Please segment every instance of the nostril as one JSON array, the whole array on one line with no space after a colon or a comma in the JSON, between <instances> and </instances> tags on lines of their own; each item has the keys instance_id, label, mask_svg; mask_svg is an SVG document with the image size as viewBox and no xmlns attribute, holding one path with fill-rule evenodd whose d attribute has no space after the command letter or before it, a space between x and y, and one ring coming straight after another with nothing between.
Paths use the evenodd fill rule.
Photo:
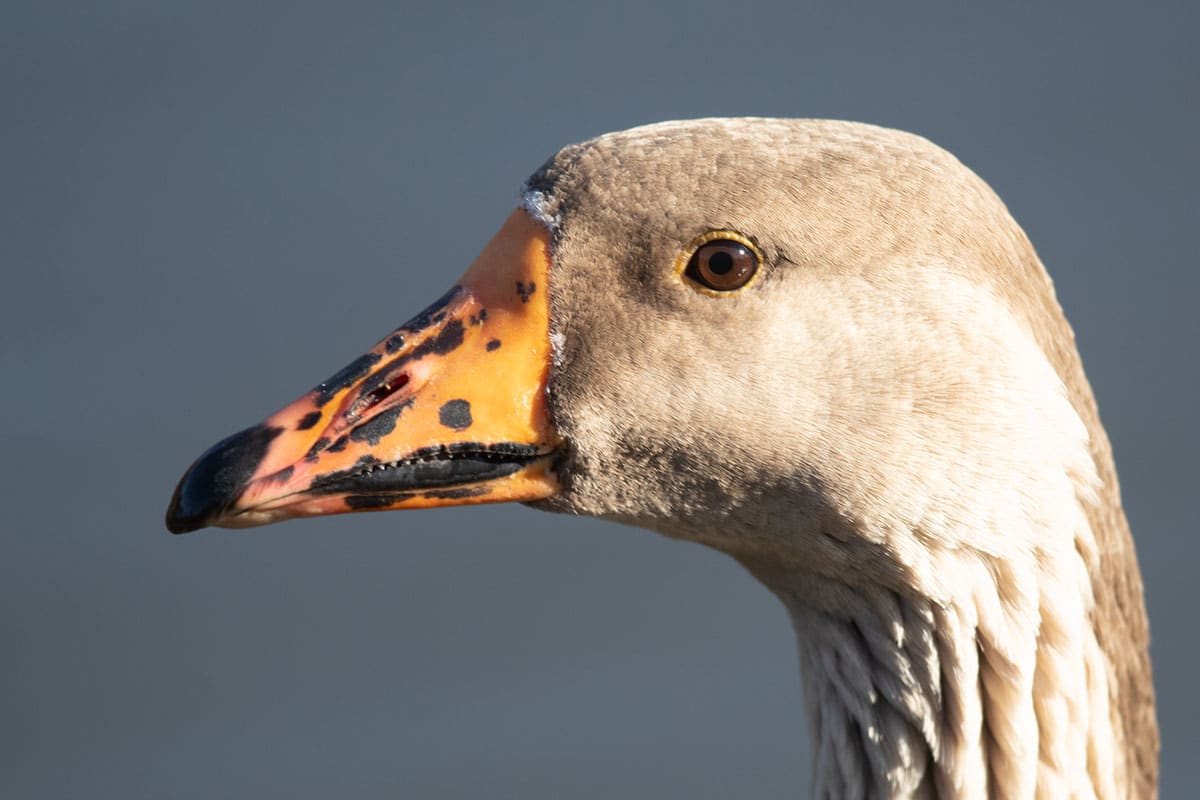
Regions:
<instances>
[{"instance_id":1,"label":"nostril","mask_svg":"<svg viewBox=\"0 0 1200 800\"><path fill-rule=\"evenodd\" d=\"M388 398L408 384L409 378L408 373L400 373L396 375L390 376L378 385L365 392L355 401L346 414L348 419L356 420L383 402Z\"/></svg>"}]
</instances>

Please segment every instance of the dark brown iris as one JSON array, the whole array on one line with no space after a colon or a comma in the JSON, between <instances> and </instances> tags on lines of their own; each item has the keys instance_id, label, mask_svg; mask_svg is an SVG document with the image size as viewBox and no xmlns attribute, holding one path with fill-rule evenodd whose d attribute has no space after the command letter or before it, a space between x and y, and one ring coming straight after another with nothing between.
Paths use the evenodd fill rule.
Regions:
<instances>
[{"instance_id":1,"label":"dark brown iris","mask_svg":"<svg viewBox=\"0 0 1200 800\"><path fill-rule=\"evenodd\" d=\"M716 239L701 245L692 256L685 271L686 276L707 288L717 291L731 291L745 286L754 275L758 267L757 255L746 245L738 241L727 239Z\"/></svg>"}]
</instances>

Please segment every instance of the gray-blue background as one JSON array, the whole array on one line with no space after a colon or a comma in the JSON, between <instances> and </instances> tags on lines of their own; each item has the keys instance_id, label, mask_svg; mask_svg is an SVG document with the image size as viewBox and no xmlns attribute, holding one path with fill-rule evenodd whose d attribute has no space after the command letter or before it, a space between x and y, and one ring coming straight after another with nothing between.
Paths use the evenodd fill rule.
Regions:
<instances>
[{"instance_id":1,"label":"gray-blue background","mask_svg":"<svg viewBox=\"0 0 1200 800\"><path fill-rule=\"evenodd\" d=\"M518 183L558 146L613 129L670 118L740 114L853 118L914 130L950 149L997 187L1055 275L1113 440L1148 588L1164 744L1164 796L1199 793L1196 568L1196 389L1200 53L1196 4L1053 3L1038 11L969 10L956 4L746 2L453 4L349 3L4 3L0 9L0 319L2 543L0 568L0 795L13 798L638 797L790 797L807 785L807 745L791 630L779 604L725 557L637 530L541 514L516 506L367 515L297 522L246 533L166 534L161 515L178 475L203 448L297 396L434 298L458 276L514 205Z\"/></svg>"}]
</instances>

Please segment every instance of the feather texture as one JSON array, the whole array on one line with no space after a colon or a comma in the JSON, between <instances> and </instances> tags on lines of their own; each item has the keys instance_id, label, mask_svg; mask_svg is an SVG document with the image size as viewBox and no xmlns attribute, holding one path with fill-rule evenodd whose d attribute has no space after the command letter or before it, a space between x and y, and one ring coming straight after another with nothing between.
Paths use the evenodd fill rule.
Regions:
<instances>
[{"instance_id":1,"label":"feather texture","mask_svg":"<svg viewBox=\"0 0 1200 800\"><path fill-rule=\"evenodd\" d=\"M1032 245L990 188L952 156L919 137L865 125L829 121L741 119L665 123L608 135L561 151L528 180L525 207L553 231L551 408L571 451L565 493L538 504L552 510L601 516L707 544L734 556L784 601L796 626L814 730L817 797L1154 797L1158 748L1142 587L1109 447L1068 326ZM715 298L690 290L669 267L690 240L712 229L738 230L765 253L764 273L745 293Z\"/></svg>"}]
</instances>

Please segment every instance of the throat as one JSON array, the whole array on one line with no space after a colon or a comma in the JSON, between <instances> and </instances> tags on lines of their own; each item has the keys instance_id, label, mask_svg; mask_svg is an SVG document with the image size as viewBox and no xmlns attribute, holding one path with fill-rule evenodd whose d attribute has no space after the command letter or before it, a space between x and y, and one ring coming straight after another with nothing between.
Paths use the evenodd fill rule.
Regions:
<instances>
[{"instance_id":1,"label":"throat","mask_svg":"<svg viewBox=\"0 0 1200 800\"><path fill-rule=\"evenodd\" d=\"M1073 545L1017 556L961 550L936 554L926 566L935 571L903 581L855 583L845 575L755 570L753 561L742 562L784 601L796 629L813 741L813 798L1117 797L1114 732L1108 706L1109 671L1090 622L1091 596L1084 553Z\"/></svg>"},{"instance_id":2,"label":"throat","mask_svg":"<svg viewBox=\"0 0 1200 800\"><path fill-rule=\"evenodd\" d=\"M836 602L836 611L807 602L788 602L797 636L814 744L813 798L937 797L936 772L946 726L941 722L946 700L936 639L933 608L926 602L908 602L887 591L864 594L830 582L819 590L822 598Z\"/></svg>"}]
</instances>

